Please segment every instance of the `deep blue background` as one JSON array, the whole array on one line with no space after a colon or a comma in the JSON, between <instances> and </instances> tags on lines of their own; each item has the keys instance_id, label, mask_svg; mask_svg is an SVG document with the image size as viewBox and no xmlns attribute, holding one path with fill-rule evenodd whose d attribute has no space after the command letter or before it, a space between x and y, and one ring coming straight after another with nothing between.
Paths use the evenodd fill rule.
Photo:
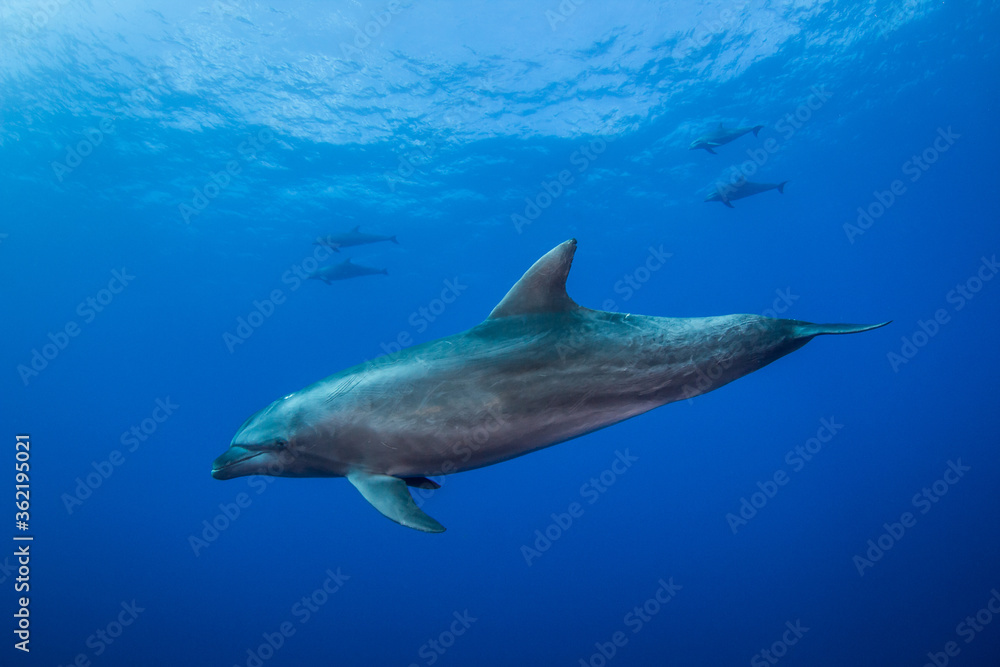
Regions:
<instances>
[{"instance_id":1,"label":"deep blue background","mask_svg":"<svg viewBox=\"0 0 1000 667\"><path fill-rule=\"evenodd\" d=\"M989 3L833 6L748 6L701 50L673 62L667 36L642 67L623 59L624 89L595 86L585 95L563 95L560 80L521 82L512 63L497 62L496 86L448 66L405 95L445 88L469 104L451 128L405 113L369 89L356 93L376 126L387 117L387 137L347 123L339 140L309 140L306 121L268 124L237 105L221 107L208 88L184 86L176 62L132 50L131 74L72 64L91 40L113 55L119 47L97 29L140 32L149 12L67 7L40 30L8 33L4 74L0 272L3 281L2 428L12 496L14 434L32 435L32 653L15 652L5 624L2 664L67 665L81 652L96 665L246 665L248 653L287 620L297 631L266 665L426 665L420 649L466 610L477 619L437 665L578 665L620 629L629 637L610 665L746 665L797 620L810 629L781 661L789 665L921 665L950 641L960 642L954 665L993 665L1000 654L1000 617L966 644L955 627L1000 589L1000 465L997 399L1000 280L991 281L959 312L945 296L998 253L997 14ZM891 327L857 336L818 339L801 351L716 393L668 407L532 456L449 478L424 507L449 529L439 536L406 530L380 517L345 480L270 480L260 495L246 478L219 483L208 470L244 419L269 401L369 357L405 331L420 343L479 323L536 257L571 236L581 243L567 289L580 304L669 317L765 311L783 289L797 297L786 316L819 322L894 322ZM388 268L389 275L289 290L281 275L311 253L313 237L357 225L401 240L351 251L358 262ZM430 43L463 44L459 23L496 25L500 43L518 52L518 25L547 25L541 8L410 6ZM123 266L136 279L26 387L16 370L95 293ZM902 174L902 165L949 127L961 137L853 244L842 227ZM702 202L707 187L771 136L781 145L753 180L791 181L785 190L735 202L735 210ZM520 550L626 449L639 460L529 567ZM81 506L68 513L62 498L166 397L180 406ZM972 469L864 575L852 563L955 460ZM206 210L184 225L177 206L262 129L275 136ZM510 218L595 137L608 147L534 223L518 234ZM555 105L580 112L656 92L658 103L607 121L531 131L533 114ZM232 355L221 337L276 287L289 299ZM90 128L111 115L116 121L100 147L60 183L50 167ZM575 54L582 72L604 68L609 48L627 53L639 27L626 21ZM686 145L718 122L766 124L759 138L744 137L712 156ZM725 518L779 469L791 479L735 536ZM896 373L886 357L941 307L952 319ZM625 614L655 594L660 577L682 585L675 598L636 635L624 623ZM243 491L253 503L197 556L188 540ZM86 641L132 599L146 611L99 657ZM825 417L845 426L801 471L792 473L784 454L814 436ZM322 584L328 567L351 577L305 625L291 607ZM469 287L420 334L407 318L455 279ZM645 262L650 245L674 254L628 301L615 284ZM282 25L302 28L301 52L340 50L308 41L323 31L304 3ZM809 101L814 85L832 95L787 139L777 123ZM190 12L183 34L247 23L222 11ZM551 39L575 40L607 10L587 3ZM795 20L802 32L768 53L759 40L782 40L763 27L776 13ZM434 148L390 189L383 175L420 144ZM238 90L268 84L222 65L205 60L203 67ZM162 119L179 112L219 113L221 121L194 129ZM406 57L387 31L375 48L387 59ZM8 626L16 598L9 576L0 585ZM507 124L479 107L505 108L520 120ZM715 67L751 51L758 54L741 67ZM694 17L673 41L702 30ZM888 12L898 22L883 31L874 23ZM712 76L694 77L697 62L711 67ZM30 54L43 67L11 64ZM252 29L241 48L256 51Z\"/></svg>"}]
</instances>

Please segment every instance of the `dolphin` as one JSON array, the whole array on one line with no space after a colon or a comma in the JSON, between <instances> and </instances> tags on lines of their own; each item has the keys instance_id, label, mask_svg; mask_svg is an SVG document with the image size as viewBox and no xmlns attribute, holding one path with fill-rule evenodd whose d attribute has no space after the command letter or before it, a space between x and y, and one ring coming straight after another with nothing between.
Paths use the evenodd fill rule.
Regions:
<instances>
[{"instance_id":1,"label":"dolphin","mask_svg":"<svg viewBox=\"0 0 1000 667\"><path fill-rule=\"evenodd\" d=\"M387 269L380 269L352 263L350 257L342 262L332 265L322 267L308 275L307 279L318 279L323 281L328 285L334 280L341 280L369 275L388 275Z\"/></svg>"},{"instance_id":2,"label":"dolphin","mask_svg":"<svg viewBox=\"0 0 1000 667\"><path fill-rule=\"evenodd\" d=\"M427 532L442 532L445 527L418 508L406 487L439 488L427 477L456 473L492 465L596 431L669 403L709 392L758 369L799 348L818 335L860 333L889 324L819 324L745 314L698 318L665 318L593 310L577 305L564 288L577 245L572 238L541 257L508 292L485 321L467 331L415 346L344 370L280 399L248 418L235 435L228 450L213 462L212 477L223 480L248 475L296 477L346 477L379 512L401 525Z\"/></svg>"},{"instance_id":3,"label":"dolphin","mask_svg":"<svg viewBox=\"0 0 1000 667\"><path fill-rule=\"evenodd\" d=\"M733 128L725 128L721 122L716 129L700 137L691 143L689 150L704 148L708 152L712 154L717 154L713 148L729 143L742 136L750 132L757 136L763 125L749 126Z\"/></svg>"},{"instance_id":4,"label":"dolphin","mask_svg":"<svg viewBox=\"0 0 1000 667\"><path fill-rule=\"evenodd\" d=\"M348 232L317 237L314 245L322 245L338 252L340 248L349 247L387 241L398 244L398 241L395 235L389 236L371 234L360 232L360 225L354 227Z\"/></svg>"},{"instance_id":5,"label":"dolphin","mask_svg":"<svg viewBox=\"0 0 1000 667\"><path fill-rule=\"evenodd\" d=\"M776 189L783 194L784 188L788 181L784 181L778 184L749 182L744 179L738 183L734 184L721 184L717 185L716 190L711 193L705 198L705 202L719 201L731 208L735 208L730 202L733 200L740 199L771 190Z\"/></svg>"}]
</instances>

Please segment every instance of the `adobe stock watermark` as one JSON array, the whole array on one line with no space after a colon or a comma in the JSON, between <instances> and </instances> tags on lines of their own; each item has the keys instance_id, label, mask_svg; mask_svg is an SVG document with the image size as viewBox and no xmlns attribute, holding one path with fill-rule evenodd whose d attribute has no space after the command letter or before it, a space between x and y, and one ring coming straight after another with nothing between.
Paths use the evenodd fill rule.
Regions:
<instances>
[{"instance_id":1,"label":"adobe stock watermark","mask_svg":"<svg viewBox=\"0 0 1000 667\"><path fill-rule=\"evenodd\" d=\"M30 22L23 26L22 34L26 37L30 37L39 32L57 15L68 5L71 4L71 0L41 0L30 4L36 9L31 16Z\"/></svg>"},{"instance_id":2,"label":"adobe stock watermark","mask_svg":"<svg viewBox=\"0 0 1000 667\"><path fill-rule=\"evenodd\" d=\"M941 328L952 321L952 315L947 308L938 308L928 320L918 320L912 333L901 337L898 351L887 351L887 361L894 372L898 373L901 367L907 364L940 332ZM1000 270L1000 266L994 253L989 260L984 256L980 258L980 265L974 273L945 294L945 301L952 306L951 312L957 313L965 308L968 304Z\"/></svg>"},{"instance_id":3,"label":"adobe stock watermark","mask_svg":"<svg viewBox=\"0 0 1000 667\"><path fill-rule=\"evenodd\" d=\"M552 522L544 528L535 530L532 544L521 544L520 553L529 567L546 552L564 535L585 512L586 508L583 503L574 501L569 504L565 512L550 514ZM607 469L583 484L578 493L588 506L596 503L632 466L639 459L626 449L623 452L616 450L616 456Z\"/></svg>"},{"instance_id":4,"label":"adobe stock watermark","mask_svg":"<svg viewBox=\"0 0 1000 667\"><path fill-rule=\"evenodd\" d=\"M81 323L74 319L66 322L61 329L54 333L49 332L47 336L49 341L38 348L32 348L31 357L27 364L19 364L16 369L24 386L28 386L31 380L36 377L67 348L71 340L82 333ZM111 271L111 277L106 287L99 290L93 295L86 298L77 305L75 311L85 325L92 323L100 312L104 311L135 277L123 267Z\"/></svg>"},{"instance_id":5,"label":"adobe stock watermark","mask_svg":"<svg viewBox=\"0 0 1000 667\"><path fill-rule=\"evenodd\" d=\"M419 172L423 173L432 162L441 147L438 143L439 139L431 137L426 140L411 140L408 145L404 145L402 151L396 154L397 160L395 171L384 170L382 176L390 193L395 193L398 185L404 183ZM458 106L448 108L445 120L449 130L456 131L473 117L470 110L474 105L466 101L461 101Z\"/></svg>"},{"instance_id":6,"label":"adobe stock watermark","mask_svg":"<svg viewBox=\"0 0 1000 667\"><path fill-rule=\"evenodd\" d=\"M652 619L662 611L675 597L682 586L674 583L672 577L665 581L662 577L657 581L658 587L652 596L640 605L636 606L624 616L622 622L625 627L630 630L633 636L642 631ZM629 636L623 629L613 633L607 642L598 642L594 644L596 651L586 658L579 658L579 667L605 667L629 641Z\"/></svg>"},{"instance_id":7,"label":"adobe stock watermark","mask_svg":"<svg viewBox=\"0 0 1000 667\"><path fill-rule=\"evenodd\" d=\"M782 634L781 638L772 643L770 647L763 649L752 656L750 661L751 667L767 667L778 663L788 652L791 647L797 644L810 628L802 626L802 621L798 619L793 623L787 620L785 624L786 629Z\"/></svg>"},{"instance_id":8,"label":"adobe stock watermark","mask_svg":"<svg viewBox=\"0 0 1000 667\"><path fill-rule=\"evenodd\" d=\"M923 4L918 0L907 0L904 2L888 4L873 12L875 29L882 39L889 39L894 31L917 16L918 8Z\"/></svg>"},{"instance_id":9,"label":"adobe stock watermark","mask_svg":"<svg viewBox=\"0 0 1000 667\"><path fill-rule=\"evenodd\" d=\"M767 137L761 146L746 149L745 153L748 159L737 165L730 166L729 179L715 182L715 190L721 195L726 196L742 185L769 161L770 157L779 151L782 146L775 137ZM810 88L810 93L804 102L776 122L773 128L782 134L782 139L786 142L812 118L815 112L819 111L833 95L824 85L815 85Z\"/></svg>"},{"instance_id":10,"label":"adobe stock watermark","mask_svg":"<svg viewBox=\"0 0 1000 667\"><path fill-rule=\"evenodd\" d=\"M52 161L51 167L59 184L84 162L100 146L104 143L107 135L115 134L116 129L114 123L118 120L118 116L106 116L100 119L96 126L88 128L82 132L83 137L74 144L65 146L65 155L62 161ZM130 92L125 100L137 104L148 102L151 98L147 88L138 87ZM40 6L51 8L57 3L52 2L44 3ZM152 77L147 77L146 86L156 79Z\"/></svg>"},{"instance_id":11,"label":"adobe stock watermark","mask_svg":"<svg viewBox=\"0 0 1000 667\"><path fill-rule=\"evenodd\" d=\"M659 247L649 246L645 260L613 284L614 293L623 295L622 303L626 303L665 265L667 260L672 257L673 253L665 252L662 243ZM587 326L571 328L568 336L560 337L554 348L562 361L586 349L592 338ZM621 306L614 298L606 298L601 305L601 310L611 312L618 312ZM626 314L626 319L631 315Z\"/></svg>"},{"instance_id":12,"label":"adobe stock watermark","mask_svg":"<svg viewBox=\"0 0 1000 667\"><path fill-rule=\"evenodd\" d=\"M89 128L83 131L83 138L73 145L66 145L65 150L65 156L63 161L52 161L51 167L56 178L60 183L70 174L83 163L83 161L93 153L95 149L103 143L106 135L114 133L114 117L106 117L101 119L97 126Z\"/></svg>"},{"instance_id":13,"label":"adobe stock watermark","mask_svg":"<svg viewBox=\"0 0 1000 667\"><path fill-rule=\"evenodd\" d=\"M123 450L116 449L111 451L106 459L91 462L93 470L82 477L75 477L76 487L70 492L64 492L60 497L68 514L71 515L105 483L126 460L125 453L133 453L157 431L160 425L167 421L180 406L172 402L169 396L165 398L157 398L154 403L154 407L150 415L120 435L120 440Z\"/></svg>"},{"instance_id":14,"label":"adobe stock watermark","mask_svg":"<svg viewBox=\"0 0 1000 667\"><path fill-rule=\"evenodd\" d=\"M776 496L779 490L791 480L791 475L783 468L779 468L763 482L759 481L755 484L759 490L750 494L749 499L745 496L741 497L739 510L735 513L726 513L725 518L734 535L751 520ZM798 473L822 450L824 445L829 443L844 426L836 422L834 417L820 419L820 425L815 436L809 438L801 445L789 450L784 456L784 460L791 473Z\"/></svg>"},{"instance_id":15,"label":"adobe stock watermark","mask_svg":"<svg viewBox=\"0 0 1000 667\"><path fill-rule=\"evenodd\" d=\"M351 43L340 42L339 47L344 59L356 59L371 44L373 39L377 38L390 24L394 17L410 6L399 0L390 0L381 10L372 10L370 14L373 20L365 22L362 26L350 25L356 34Z\"/></svg>"},{"instance_id":16,"label":"adobe stock watermark","mask_svg":"<svg viewBox=\"0 0 1000 667\"><path fill-rule=\"evenodd\" d=\"M1000 616L1000 591L993 587L990 591L990 596L983 607L957 624L954 632L963 640L964 644L969 644L990 625L995 616ZM959 643L955 641L947 641L941 651L927 651L928 662L922 667L945 667L951 662L951 658L956 657L962 652Z\"/></svg>"},{"instance_id":17,"label":"adobe stock watermark","mask_svg":"<svg viewBox=\"0 0 1000 667\"><path fill-rule=\"evenodd\" d=\"M545 10L544 15L552 31L556 31L561 23L565 23L587 0L561 0L555 8Z\"/></svg>"},{"instance_id":18,"label":"adobe stock watermark","mask_svg":"<svg viewBox=\"0 0 1000 667\"><path fill-rule=\"evenodd\" d=\"M774 129L781 133L783 140L787 141L808 122L812 119L814 113L819 111L834 94L827 89L825 84L811 86L809 94L804 102L798 105L794 111L788 113L775 123ZM767 148L769 143L765 142L765 148L768 153L776 152L776 148ZM756 161L754 156L749 149L746 154ZM762 161L759 166L763 165Z\"/></svg>"},{"instance_id":19,"label":"adobe stock watermark","mask_svg":"<svg viewBox=\"0 0 1000 667\"><path fill-rule=\"evenodd\" d=\"M421 508L435 493L446 485L447 477L442 475L432 476L427 478L433 483L430 486L426 485L411 487L409 489L417 507Z\"/></svg>"},{"instance_id":20,"label":"adobe stock watermark","mask_svg":"<svg viewBox=\"0 0 1000 667\"><path fill-rule=\"evenodd\" d=\"M711 390L713 386L733 364L733 359L742 352L743 347L741 343L731 350L727 350L725 357L717 359L707 370L700 365L696 367L694 374L697 378L694 383L686 383L682 389L682 397L678 400L684 400L688 405L692 405L695 398ZM766 308L760 313L762 317L776 319L788 311L800 297L792 293L789 286L783 290L779 288L775 290L776 297L769 308ZM759 331L764 331L763 323L751 322L750 327Z\"/></svg>"},{"instance_id":21,"label":"adobe stock watermark","mask_svg":"<svg viewBox=\"0 0 1000 667\"><path fill-rule=\"evenodd\" d=\"M860 576L864 576L866 570L871 568L904 537L908 529L912 529L916 524L918 517L911 512L903 512L897 523L883 523L884 532L876 538L867 541L867 549L863 555L855 555L852 560ZM912 496L911 505L922 515L927 514L948 492L952 486L958 483L972 467L961 464L961 459L949 462L940 479L939 479Z\"/></svg>"},{"instance_id":22,"label":"adobe stock watermark","mask_svg":"<svg viewBox=\"0 0 1000 667\"><path fill-rule=\"evenodd\" d=\"M192 189L193 194L189 202L182 202L177 206L181 218L185 224L190 224L192 216L200 215L209 205L215 199L232 184L235 177L242 173L243 167L239 159L231 159L217 172L210 172L208 177L201 187L196 187ZM274 140L274 134L265 127L249 137L238 145L237 152L242 160L248 164L257 158L257 153L262 150L264 146Z\"/></svg>"},{"instance_id":23,"label":"adobe stock watermark","mask_svg":"<svg viewBox=\"0 0 1000 667\"><path fill-rule=\"evenodd\" d=\"M246 316L236 317L236 325L231 333L228 329L222 335L223 342L230 354L234 353L237 347L246 342L263 323L273 315L278 307L286 302L287 296L282 289L276 288L271 290L263 300L253 300L251 309ZM311 254L291 266L283 272L280 278L282 284L289 286L289 293L297 291L312 272L316 271L322 263L333 256L330 247L320 244L315 246Z\"/></svg>"},{"instance_id":24,"label":"adobe stock watermark","mask_svg":"<svg viewBox=\"0 0 1000 667\"><path fill-rule=\"evenodd\" d=\"M417 173L425 173L427 168L448 142L446 134L444 139L432 137L422 140L410 140L396 156L397 160L395 171L387 170L383 172L383 178L390 192L395 193L398 185L406 182ZM493 91L496 87L492 75L469 83L469 87L461 90L457 89L450 91L441 85L440 90L453 97L460 98L455 106L448 106L443 118L446 133L454 134L474 118L473 110L477 108L477 102L483 98L478 90Z\"/></svg>"},{"instance_id":25,"label":"adobe stock watermark","mask_svg":"<svg viewBox=\"0 0 1000 667\"><path fill-rule=\"evenodd\" d=\"M518 234L523 233L524 228L534 223L565 191L568 187L574 183L577 177L587 171L600 155L606 151L609 144L613 142L613 137L598 137L582 145L568 156L570 165L575 168L575 173L569 169L563 169L550 181L542 180L538 191L534 196L525 198L525 206L521 214L515 213L511 214L511 221Z\"/></svg>"},{"instance_id":26,"label":"adobe stock watermark","mask_svg":"<svg viewBox=\"0 0 1000 667\"><path fill-rule=\"evenodd\" d=\"M92 664L90 659L102 656L124 633L125 629L133 625L145 608L138 606L135 599L130 602L122 601L120 605L121 609L111 621L87 637L85 645L89 652L81 651L68 663L66 667L87 667Z\"/></svg>"},{"instance_id":27,"label":"adobe stock watermark","mask_svg":"<svg viewBox=\"0 0 1000 667\"><path fill-rule=\"evenodd\" d=\"M656 247L649 245L645 260L638 265L631 271L623 275L621 279L615 282L613 286L614 293L622 296L622 302L627 302L651 279L652 275L659 271L666 263L669 258L673 257L673 253L664 251L663 243ZM618 302L611 297L602 301L601 310L612 312L617 312L619 308Z\"/></svg>"},{"instance_id":28,"label":"adobe stock watermark","mask_svg":"<svg viewBox=\"0 0 1000 667\"><path fill-rule=\"evenodd\" d=\"M429 667L437 662L456 642L459 637L463 636L478 618L472 617L467 609L460 614L457 610L452 613L453 619L446 630L442 631L438 636L425 642L418 650L418 656L424 660L422 664ZM410 663L409 667L420 667L421 663Z\"/></svg>"},{"instance_id":29,"label":"adobe stock watermark","mask_svg":"<svg viewBox=\"0 0 1000 667\"><path fill-rule=\"evenodd\" d=\"M855 222L845 222L842 227L849 243L854 244L857 238L863 235L908 191L906 183L901 179L894 179L884 191L877 190L872 193L874 199L866 206L858 206ZM955 143L961 136L953 131L951 125L946 129L938 127L935 139L922 151L903 163L900 168L903 175L908 177L909 183L916 183Z\"/></svg>"},{"instance_id":30,"label":"adobe stock watermark","mask_svg":"<svg viewBox=\"0 0 1000 667\"><path fill-rule=\"evenodd\" d=\"M480 424L450 444L450 457L441 464L439 474L428 476L432 484L415 486L409 488L411 494L417 507L421 507L446 484L447 475L460 470L459 464L467 462L487 444L495 433L507 424L499 403L484 403ZM372 364L391 363L392 356L383 356L373 361ZM400 392L407 394L412 392L412 387L404 385Z\"/></svg>"},{"instance_id":31,"label":"adobe stock watermark","mask_svg":"<svg viewBox=\"0 0 1000 667\"><path fill-rule=\"evenodd\" d=\"M243 664L246 667L261 667L275 656L292 636L327 604L334 595L341 590L344 584L351 577L342 573L339 567L335 571L329 568L322 574L326 576L321 584L309 594L304 596L290 607L290 616L298 622L298 626L291 620L282 621L273 632L264 632L261 636L263 640L258 646L246 649L246 659Z\"/></svg>"},{"instance_id":32,"label":"adobe stock watermark","mask_svg":"<svg viewBox=\"0 0 1000 667\"><path fill-rule=\"evenodd\" d=\"M450 457L442 463L438 472L428 477L438 478L459 471L459 464L469 462L503 426L507 426L507 421L502 411L500 401L490 401L484 403L479 414L480 423L470 431L455 439L448 446ZM410 487L425 492L418 493L415 501L420 507L437 489L419 489L419 487ZM393 355L388 355L377 358L370 363L375 367L394 364ZM411 393L414 389L408 385L402 385L400 392Z\"/></svg>"},{"instance_id":33,"label":"adobe stock watermark","mask_svg":"<svg viewBox=\"0 0 1000 667\"><path fill-rule=\"evenodd\" d=\"M732 7L722 9L714 19L704 19L692 30L690 35L680 44L679 49L673 56L677 59L685 59L695 52L708 46L715 35L720 35L738 23L745 15L746 9L750 6L746 1Z\"/></svg>"},{"instance_id":34,"label":"adobe stock watermark","mask_svg":"<svg viewBox=\"0 0 1000 667\"><path fill-rule=\"evenodd\" d=\"M238 492L231 502L218 504L219 512L210 518L202 520L200 534L191 533L188 537L188 543L196 557L218 540L221 535L236 521L242 516L244 512L253 503L253 497L246 492ZM257 475L248 477L248 485L258 496L268 489L275 478L270 476Z\"/></svg>"},{"instance_id":35,"label":"adobe stock watermark","mask_svg":"<svg viewBox=\"0 0 1000 667\"><path fill-rule=\"evenodd\" d=\"M286 449L279 452L268 463L264 472L246 477L248 488L254 492L253 496L246 492L240 492L235 495L232 502L218 504L219 511L213 516L202 521L198 532L189 534L187 541L196 557L218 540L222 534L238 520L253 503L254 498L264 493L296 458L312 450L314 444L297 448L293 453Z\"/></svg>"},{"instance_id":36,"label":"adobe stock watermark","mask_svg":"<svg viewBox=\"0 0 1000 667\"><path fill-rule=\"evenodd\" d=\"M407 323L417 334L421 334L447 310L448 306L454 303L469 286L460 282L459 276L449 279L445 279L439 295L410 313L407 319ZM394 354L414 344L414 339L409 329L401 329L395 338L387 342L380 342L380 349L386 354Z\"/></svg>"},{"instance_id":37,"label":"adobe stock watermark","mask_svg":"<svg viewBox=\"0 0 1000 667\"><path fill-rule=\"evenodd\" d=\"M416 141L412 144L402 153L398 155L398 162L395 173L387 170L383 172L383 177L390 192L395 193L397 184L412 176L419 170L420 166L430 163L438 148L437 143L432 139L425 141Z\"/></svg>"},{"instance_id":38,"label":"adobe stock watermark","mask_svg":"<svg viewBox=\"0 0 1000 667\"><path fill-rule=\"evenodd\" d=\"M462 438L451 442L451 456L441 464L440 474L427 476L431 484L423 484L409 487L409 491L417 507L421 508L447 484L447 475L459 470L458 464L469 461L475 453L482 449L497 431L506 423L505 418L497 405L490 404L486 406L483 422ZM404 386L402 393L412 393L412 387Z\"/></svg>"}]
</instances>

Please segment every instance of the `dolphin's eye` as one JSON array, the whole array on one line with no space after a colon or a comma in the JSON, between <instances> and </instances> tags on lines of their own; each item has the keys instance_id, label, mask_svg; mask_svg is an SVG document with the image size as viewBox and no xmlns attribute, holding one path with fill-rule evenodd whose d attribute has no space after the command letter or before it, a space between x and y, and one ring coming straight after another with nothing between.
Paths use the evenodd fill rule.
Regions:
<instances>
[{"instance_id":1,"label":"dolphin's eye","mask_svg":"<svg viewBox=\"0 0 1000 667\"><path fill-rule=\"evenodd\" d=\"M279 450L283 449L288 445L288 441L284 439L279 438L274 441L273 446L274 448Z\"/></svg>"}]
</instances>

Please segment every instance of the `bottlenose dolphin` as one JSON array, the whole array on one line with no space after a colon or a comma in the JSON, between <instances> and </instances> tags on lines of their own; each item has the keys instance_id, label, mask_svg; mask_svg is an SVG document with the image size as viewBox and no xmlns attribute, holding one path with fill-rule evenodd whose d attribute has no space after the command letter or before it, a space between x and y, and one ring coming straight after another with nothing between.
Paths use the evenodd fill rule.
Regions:
<instances>
[{"instance_id":1,"label":"bottlenose dolphin","mask_svg":"<svg viewBox=\"0 0 1000 667\"><path fill-rule=\"evenodd\" d=\"M323 281L328 285L334 280L340 280L369 275L388 275L387 270L355 264L348 258L342 262L320 268L307 276L308 279L318 279Z\"/></svg>"},{"instance_id":2,"label":"bottlenose dolphin","mask_svg":"<svg viewBox=\"0 0 1000 667\"><path fill-rule=\"evenodd\" d=\"M729 143L742 136L752 131L755 137L764 126L760 125L732 128L725 128L721 122L716 129L700 137L691 143L689 150L704 148L708 152L712 154L717 154L713 148Z\"/></svg>"},{"instance_id":3,"label":"bottlenose dolphin","mask_svg":"<svg viewBox=\"0 0 1000 667\"><path fill-rule=\"evenodd\" d=\"M721 184L717 185L716 190L708 195L704 201L706 202L719 201L731 208L735 208L730 202L734 200L740 199L771 190L776 189L783 194L783 189L788 181L784 181L778 184L764 183L756 183L743 180L735 184Z\"/></svg>"},{"instance_id":4,"label":"bottlenose dolphin","mask_svg":"<svg viewBox=\"0 0 1000 667\"><path fill-rule=\"evenodd\" d=\"M575 304L564 287L577 244L575 239L562 243L538 260L508 292L485 321L469 330L357 365L281 398L247 419L233 438L229 449L214 461L211 475L220 480L257 474L293 477L346 477L379 512L402 525L428 532L443 532L444 527L417 507L406 486L437 488L427 477L471 470L508 460L609 426L662 405L711 391L758 369L799 348L818 335L858 333L885 325L821 324L751 315L734 315L700 318L664 318L591 310Z\"/></svg>"},{"instance_id":5,"label":"bottlenose dolphin","mask_svg":"<svg viewBox=\"0 0 1000 667\"><path fill-rule=\"evenodd\" d=\"M390 236L371 234L360 232L360 226L356 226L346 233L326 235L318 237L314 243L316 245L322 245L338 252L340 248L349 247L387 241L398 244L398 241L395 235Z\"/></svg>"}]
</instances>

